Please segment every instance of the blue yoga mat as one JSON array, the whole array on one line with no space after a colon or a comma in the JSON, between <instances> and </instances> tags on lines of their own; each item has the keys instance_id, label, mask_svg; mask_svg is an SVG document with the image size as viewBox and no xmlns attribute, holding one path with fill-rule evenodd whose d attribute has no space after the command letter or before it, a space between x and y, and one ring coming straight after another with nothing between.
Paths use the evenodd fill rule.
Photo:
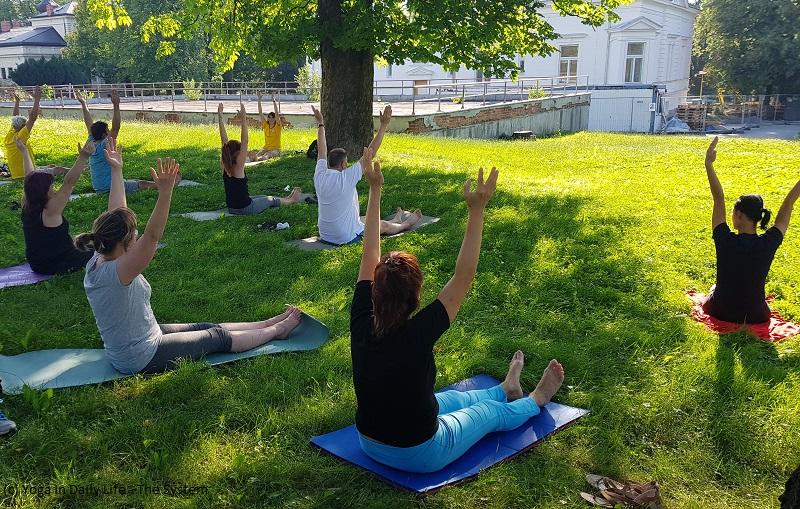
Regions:
<instances>
[{"instance_id":1,"label":"blue yoga mat","mask_svg":"<svg viewBox=\"0 0 800 509\"><path fill-rule=\"evenodd\" d=\"M0 356L0 378L4 392L11 394L20 394L25 385L37 389L62 388L101 383L130 376L116 371L106 357L103 349L54 349L28 352L13 356ZM300 324L286 340L274 340L255 349L238 353L219 353L208 355L204 360L213 366L256 356L287 352L306 351L318 348L329 339L328 327L311 316L304 314Z\"/></svg>"},{"instance_id":2,"label":"blue yoga mat","mask_svg":"<svg viewBox=\"0 0 800 509\"><path fill-rule=\"evenodd\" d=\"M420 493L430 493L447 485L475 477L483 470L503 461L508 460L536 446L549 436L571 425L589 412L585 410L551 402L542 409L541 413L514 430L489 434L477 443L460 458L443 469L433 473L421 474L402 471L386 466L371 459L360 448L357 431L353 425L334 432L312 438L311 443L334 456L344 461L367 470L386 482L402 489ZM500 382L489 375L479 375L441 389L441 391L452 390L464 391L491 388Z\"/></svg>"}]
</instances>

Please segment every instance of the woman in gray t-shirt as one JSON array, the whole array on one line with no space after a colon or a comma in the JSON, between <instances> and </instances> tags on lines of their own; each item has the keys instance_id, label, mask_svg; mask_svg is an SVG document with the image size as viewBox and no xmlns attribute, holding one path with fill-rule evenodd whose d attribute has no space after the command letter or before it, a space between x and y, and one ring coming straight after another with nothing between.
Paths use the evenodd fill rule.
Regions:
<instances>
[{"instance_id":1,"label":"woman in gray t-shirt","mask_svg":"<svg viewBox=\"0 0 800 509\"><path fill-rule=\"evenodd\" d=\"M173 159L158 160L158 169L151 172L159 193L157 202L142 236L138 236L136 215L127 205L122 172L123 163L114 138L108 138L105 156L112 169L112 182L108 210L95 220L91 233L79 235L75 241L79 249L96 251L87 264L84 286L110 361L115 368L123 373L158 372L166 370L179 358L197 359L207 354L218 352L239 352L249 350L274 339L284 339L301 321L301 312L293 306L284 313L265 321L244 323L228 323L158 324L150 306L151 287L142 274L152 260L168 219L172 191L180 168Z\"/></svg>"}]
</instances>

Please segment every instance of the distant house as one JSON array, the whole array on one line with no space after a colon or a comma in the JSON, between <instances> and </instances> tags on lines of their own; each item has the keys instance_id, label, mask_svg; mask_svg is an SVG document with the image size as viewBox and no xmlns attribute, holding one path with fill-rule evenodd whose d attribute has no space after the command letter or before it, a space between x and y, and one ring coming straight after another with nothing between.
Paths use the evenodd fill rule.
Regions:
<instances>
[{"instance_id":1,"label":"distant house","mask_svg":"<svg viewBox=\"0 0 800 509\"><path fill-rule=\"evenodd\" d=\"M48 58L61 55L67 44L65 39L75 28L75 10L78 2L72 2L61 6L49 0L45 0L36 6L40 13L27 20L28 26L16 21L0 21L0 78L5 79L9 77L11 71L27 59Z\"/></svg>"}]
</instances>

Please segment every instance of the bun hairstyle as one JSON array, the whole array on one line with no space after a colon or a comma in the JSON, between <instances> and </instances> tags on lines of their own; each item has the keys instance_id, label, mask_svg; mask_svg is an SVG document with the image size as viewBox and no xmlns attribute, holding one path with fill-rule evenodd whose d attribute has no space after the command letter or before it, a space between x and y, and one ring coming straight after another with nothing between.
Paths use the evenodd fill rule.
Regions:
<instances>
[{"instance_id":1,"label":"bun hairstyle","mask_svg":"<svg viewBox=\"0 0 800 509\"><path fill-rule=\"evenodd\" d=\"M420 292L423 280L423 275L416 257L408 253L396 251L383 255L375 269L372 291L375 337L385 336L399 329L420 304Z\"/></svg>"},{"instance_id":2,"label":"bun hairstyle","mask_svg":"<svg viewBox=\"0 0 800 509\"><path fill-rule=\"evenodd\" d=\"M237 158L241 148L241 143L236 140L230 140L222 145L221 156L224 170L229 176L236 163Z\"/></svg>"},{"instance_id":3,"label":"bun hairstyle","mask_svg":"<svg viewBox=\"0 0 800 509\"><path fill-rule=\"evenodd\" d=\"M765 230L769 224L772 214L769 209L764 208L764 202L761 195L753 194L740 196L734 206L734 210L737 210L743 214L749 219L755 223L760 223L761 230Z\"/></svg>"},{"instance_id":4,"label":"bun hairstyle","mask_svg":"<svg viewBox=\"0 0 800 509\"><path fill-rule=\"evenodd\" d=\"M12 127L15 131L19 131L20 130L25 126L27 122L27 118L23 116L13 116L11 120L11 123Z\"/></svg>"},{"instance_id":5,"label":"bun hairstyle","mask_svg":"<svg viewBox=\"0 0 800 509\"><path fill-rule=\"evenodd\" d=\"M43 210L46 206L49 199L48 194L54 180L53 175L42 171L36 171L28 174L24 180L24 187L22 205L23 217L27 219L34 218L40 215Z\"/></svg>"},{"instance_id":6,"label":"bun hairstyle","mask_svg":"<svg viewBox=\"0 0 800 509\"><path fill-rule=\"evenodd\" d=\"M126 246L131 242L136 233L137 225L137 219L135 213L129 208L119 208L112 211L103 213L93 223L92 232L78 235L75 239L75 246L82 251L88 251L93 250L101 254L108 254L114 251L118 244Z\"/></svg>"}]
</instances>

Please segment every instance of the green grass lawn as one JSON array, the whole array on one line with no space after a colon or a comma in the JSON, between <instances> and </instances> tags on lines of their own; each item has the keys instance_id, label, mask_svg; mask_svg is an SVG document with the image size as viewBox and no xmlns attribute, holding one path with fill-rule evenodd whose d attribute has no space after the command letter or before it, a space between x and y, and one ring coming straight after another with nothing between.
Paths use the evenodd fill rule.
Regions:
<instances>
[{"instance_id":1,"label":"green grass lawn","mask_svg":"<svg viewBox=\"0 0 800 509\"><path fill-rule=\"evenodd\" d=\"M402 493L311 448L309 437L352 424L356 407L351 377L348 324L349 306L360 257L360 246L314 253L291 250L284 241L316 234L316 208L304 205L270 210L260 215L200 223L177 217L168 221L163 248L145 273L153 288L152 307L160 322L259 320L282 311L285 303L295 303L330 326L331 341L316 352L256 358L217 368L192 363L160 376L132 378L100 386L55 391L52 398L7 397L2 409L21 426L18 435L0 442L0 486L27 483L38 487L184 484L208 487L196 495L0 495L1 507L187 507L303 507L548 508L585 507L579 496L587 472L661 483L669 508L777 508L777 498L800 457L800 343L796 339L774 346L740 334L716 336L689 319L685 289L707 290L715 277L710 225L711 201L702 164L707 139L583 133L532 142L465 141L389 135L380 153L385 175L383 211L416 207L443 220L419 232L383 242L384 249L403 249L417 254L426 276L423 301L430 302L452 273L466 220L461 184L482 165L500 168L498 191L488 207L479 274L456 322L437 344L438 388L483 371L502 378L512 353L521 348L528 358L523 385L531 389L548 359L559 358L566 368L566 381L556 400L592 410L588 417L529 453L486 472L474 481L422 499ZM35 349L103 346L82 286L82 272L30 286L0 290L0 352L7 356ZM126 123L121 131L127 177L146 177L156 157L173 156L182 163L183 176L209 185L175 190L173 213L223 207L216 128ZM800 145L797 141L721 140L717 165L730 204L740 193L761 192L774 212L800 174ZM777 297L773 306L790 319L800 320L800 215L775 258L767 289ZM72 164L76 143L86 138L81 122L41 120L34 129L33 146L39 163ZM251 194L278 194L287 184L312 189L313 160L294 154L249 172ZM18 213L8 206L20 198L20 185L0 187L0 267L23 262L25 250ZM107 202L96 196L70 203L66 211L73 235L87 230ZM155 192L141 192L128 199L144 224L156 200ZM284 132L284 148L305 151L314 133L294 130ZM289 221L288 231L259 232L257 223ZM76 192L90 191L88 174L82 177ZM366 185L359 187L365 211Z\"/></svg>"}]
</instances>

